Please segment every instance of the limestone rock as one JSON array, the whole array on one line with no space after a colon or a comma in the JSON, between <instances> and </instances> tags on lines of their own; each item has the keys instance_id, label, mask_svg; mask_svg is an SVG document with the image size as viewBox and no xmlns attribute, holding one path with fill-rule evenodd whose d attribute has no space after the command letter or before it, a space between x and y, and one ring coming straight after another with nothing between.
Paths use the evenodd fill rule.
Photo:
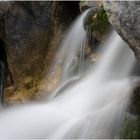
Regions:
<instances>
[{"instance_id":1,"label":"limestone rock","mask_svg":"<svg viewBox=\"0 0 140 140\"><path fill-rule=\"evenodd\" d=\"M140 61L140 1L105 1L104 3L104 7L108 15L109 20L116 30L120 35L128 44L132 50L133 50L135 54L137 59Z\"/></svg>"}]
</instances>

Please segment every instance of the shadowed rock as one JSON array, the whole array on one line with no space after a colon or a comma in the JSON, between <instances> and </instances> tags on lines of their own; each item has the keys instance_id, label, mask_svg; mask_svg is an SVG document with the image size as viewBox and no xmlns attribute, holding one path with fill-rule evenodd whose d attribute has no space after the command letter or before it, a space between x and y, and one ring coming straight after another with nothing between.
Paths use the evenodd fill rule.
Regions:
<instances>
[{"instance_id":1,"label":"shadowed rock","mask_svg":"<svg viewBox=\"0 0 140 140\"><path fill-rule=\"evenodd\" d=\"M55 51L60 41L62 40L64 32L78 13L79 11L78 2L71 3L71 2L44 1L44 2L40 1L36 2L4 2L0 2L0 39L5 42L5 47L7 58L8 67L12 77L13 83L14 91L26 87L26 82L25 84L26 79L33 79L28 81L30 85L34 82L36 87L38 81L45 75L47 71L53 57ZM33 85L29 87L32 88Z\"/></svg>"}]
</instances>

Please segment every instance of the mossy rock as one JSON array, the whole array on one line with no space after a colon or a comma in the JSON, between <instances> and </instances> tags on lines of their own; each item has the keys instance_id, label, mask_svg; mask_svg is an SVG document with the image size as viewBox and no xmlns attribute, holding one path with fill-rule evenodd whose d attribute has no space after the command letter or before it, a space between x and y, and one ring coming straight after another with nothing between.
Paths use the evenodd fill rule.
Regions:
<instances>
[{"instance_id":1,"label":"mossy rock","mask_svg":"<svg viewBox=\"0 0 140 140\"><path fill-rule=\"evenodd\" d=\"M123 139L140 139L140 116L136 116L130 115L127 114L126 116L123 124L120 138Z\"/></svg>"}]
</instances>

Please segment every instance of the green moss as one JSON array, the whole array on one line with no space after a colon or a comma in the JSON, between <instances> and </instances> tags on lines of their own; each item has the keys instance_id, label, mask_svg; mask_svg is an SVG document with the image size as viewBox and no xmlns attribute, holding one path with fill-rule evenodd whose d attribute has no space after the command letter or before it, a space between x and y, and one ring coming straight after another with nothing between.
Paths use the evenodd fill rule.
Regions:
<instances>
[{"instance_id":1,"label":"green moss","mask_svg":"<svg viewBox=\"0 0 140 140\"><path fill-rule=\"evenodd\" d=\"M133 117L135 116L126 116L122 129L121 135L120 138L123 139L140 139L140 117L138 116Z\"/></svg>"},{"instance_id":2,"label":"green moss","mask_svg":"<svg viewBox=\"0 0 140 140\"><path fill-rule=\"evenodd\" d=\"M80 0L80 1L79 5L82 6L84 4L85 0Z\"/></svg>"},{"instance_id":3,"label":"green moss","mask_svg":"<svg viewBox=\"0 0 140 140\"><path fill-rule=\"evenodd\" d=\"M107 28L109 24L108 18L106 13L102 5L101 8L99 10L95 11L95 9L91 9L85 19L84 26L85 30L89 31L90 32L98 31L99 32L104 32Z\"/></svg>"}]
</instances>

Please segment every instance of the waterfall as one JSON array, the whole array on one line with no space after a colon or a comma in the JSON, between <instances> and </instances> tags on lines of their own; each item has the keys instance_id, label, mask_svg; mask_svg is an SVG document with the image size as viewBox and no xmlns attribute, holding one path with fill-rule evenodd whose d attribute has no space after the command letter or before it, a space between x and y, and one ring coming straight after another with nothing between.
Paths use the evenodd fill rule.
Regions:
<instances>
[{"instance_id":1,"label":"waterfall","mask_svg":"<svg viewBox=\"0 0 140 140\"><path fill-rule=\"evenodd\" d=\"M105 42L107 43L100 47L104 49L99 50L101 57L96 63L86 74L80 73L80 78L79 78L69 86L68 86L63 90L59 89L55 94L59 91L60 93L50 101L46 103L39 103L31 104L20 106L13 107L1 110L0 115L0 138L62 138L82 138L105 138L119 138L119 134L121 127L122 122L126 111L130 96L131 91L134 85L132 81L131 73L135 60L132 52L129 48L118 35L114 30ZM80 42L85 38L85 33L79 35L79 33L84 31L81 29L82 21L87 12L87 11L72 25L74 29L70 28L70 31L67 32L66 41L64 38L61 52L65 54L65 60L63 66L64 71L62 73L65 77L63 80L63 87L65 86L68 78L67 71L69 76L69 69L72 65L72 62L75 58L77 53L81 47L79 47ZM75 34L77 36L72 36Z\"/></svg>"},{"instance_id":2,"label":"waterfall","mask_svg":"<svg viewBox=\"0 0 140 140\"><path fill-rule=\"evenodd\" d=\"M60 45L60 48L57 53L53 63L50 69L50 74L57 65L61 66L62 71L61 74L60 78L59 85L56 89L50 96L49 98L51 99L53 98L64 88L72 81L72 82L80 78L80 77L83 73L82 72L82 66L84 59L84 50L87 44L87 35L85 30L84 29L83 24L83 20L89 10L87 10L84 12L75 20L66 33L65 36ZM74 75L73 72L76 68L77 70L77 71ZM78 52L80 55L79 59L78 57Z\"/></svg>"},{"instance_id":3,"label":"waterfall","mask_svg":"<svg viewBox=\"0 0 140 140\"><path fill-rule=\"evenodd\" d=\"M87 37L86 32L83 27L83 20L85 16L89 10L87 10L84 12L75 20L66 33L63 40L62 41L59 46L60 46L58 51L54 60L54 62L51 67L50 71L52 71L56 65L58 63L62 65L62 71L61 78L62 84L64 80L64 82L71 77L71 72L73 71L74 67L78 65L79 64L79 71L80 73L80 69L81 65L79 63L81 63L82 64L84 49L86 46L86 39ZM78 60L78 56L77 58L78 53L80 53L80 60ZM81 62L78 62L79 61Z\"/></svg>"}]
</instances>

